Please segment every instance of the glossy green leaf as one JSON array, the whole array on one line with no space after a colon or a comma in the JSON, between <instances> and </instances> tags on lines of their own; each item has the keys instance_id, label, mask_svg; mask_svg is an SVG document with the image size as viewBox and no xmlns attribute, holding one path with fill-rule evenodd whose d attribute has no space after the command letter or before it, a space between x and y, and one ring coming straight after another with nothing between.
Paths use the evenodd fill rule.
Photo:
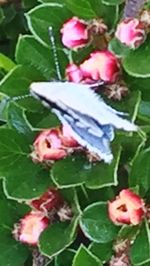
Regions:
<instances>
[{"instance_id":1,"label":"glossy green leaf","mask_svg":"<svg viewBox=\"0 0 150 266\"><path fill-rule=\"evenodd\" d=\"M53 77L54 68L53 55L50 49L51 48L45 47L41 44L32 36L21 36L18 41L17 47L16 50L16 59L19 65L20 64L26 65L32 67L33 67L39 71L46 79L51 79L49 78Z\"/></svg>"},{"instance_id":2,"label":"glossy green leaf","mask_svg":"<svg viewBox=\"0 0 150 266\"><path fill-rule=\"evenodd\" d=\"M139 47L139 48L135 50L131 50L129 54L124 58L123 62L123 66L127 73L135 77L140 77L145 78L150 77L150 68L149 64L150 58L150 38L148 37L144 44Z\"/></svg>"},{"instance_id":3,"label":"glossy green leaf","mask_svg":"<svg viewBox=\"0 0 150 266\"><path fill-rule=\"evenodd\" d=\"M72 266L102 266L102 265L101 261L88 250L84 245L80 245L79 249L78 249L76 254L73 260L73 262Z\"/></svg>"},{"instance_id":4,"label":"glossy green leaf","mask_svg":"<svg viewBox=\"0 0 150 266\"><path fill-rule=\"evenodd\" d=\"M88 206L83 212L80 222L80 225L84 234L88 238L92 241L98 243L106 243L112 241L116 237L118 230L118 229L110 220L108 216L107 203L102 202L98 202Z\"/></svg>"},{"instance_id":5,"label":"glossy green leaf","mask_svg":"<svg viewBox=\"0 0 150 266\"><path fill-rule=\"evenodd\" d=\"M86 19L92 19L96 17L98 17L103 18L106 24L111 28L113 27L116 21L118 14L118 10L116 6L112 6L106 5L100 0L64 0L65 3L68 9L69 9L77 16Z\"/></svg>"},{"instance_id":6,"label":"glossy green leaf","mask_svg":"<svg viewBox=\"0 0 150 266\"><path fill-rule=\"evenodd\" d=\"M90 188L91 189L96 189L113 185L117 186L116 185L118 184L117 175L118 166L120 157L121 149L122 148L116 148L115 146L114 158L111 164L110 165L103 162L99 162L95 163L89 167L87 174L87 179L85 183L86 187Z\"/></svg>"},{"instance_id":7,"label":"glossy green leaf","mask_svg":"<svg viewBox=\"0 0 150 266\"><path fill-rule=\"evenodd\" d=\"M36 38L45 45L49 47L51 45L49 36L48 31L48 30L50 26L52 27L54 36L56 40L56 45L57 45L59 41L60 44L60 30L63 24L68 18L72 17L72 13L67 10L63 5L64 4L54 3L55 2L47 4L40 5L31 10L26 14L28 25L30 30Z\"/></svg>"},{"instance_id":8,"label":"glossy green leaf","mask_svg":"<svg viewBox=\"0 0 150 266\"><path fill-rule=\"evenodd\" d=\"M30 158L24 158L20 157L17 161L12 161L11 164L11 169L9 165L9 171L5 175L4 184L5 192L7 196L13 199L21 199L29 200L38 197L42 194L50 187L53 185L47 171L41 170L37 165L33 164Z\"/></svg>"},{"instance_id":9,"label":"glossy green leaf","mask_svg":"<svg viewBox=\"0 0 150 266\"><path fill-rule=\"evenodd\" d=\"M6 72L10 71L11 69L15 67L15 63L9 58L3 54L1 52L0 55L0 68L4 69Z\"/></svg>"},{"instance_id":10,"label":"glossy green leaf","mask_svg":"<svg viewBox=\"0 0 150 266\"><path fill-rule=\"evenodd\" d=\"M19 65L12 69L0 82L0 91L11 97L13 97L28 94L29 92L29 85L30 85L32 81L36 81L42 79L44 79L40 72L33 68L34 67L21 66Z\"/></svg>"},{"instance_id":11,"label":"glossy green leaf","mask_svg":"<svg viewBox=\"0 0 150 266\"><path fill-rule=\"evenodd\" d=\"M136 238L132 246L131 245L130 256L131 261L135 266L142 265L143 265L148 262L150 263L150 229L148 223L149 222L145 222L140 229L139 233Z\"/></svg>"},{"instance_id":12,"label":"glossy green leaf","mask_svg":"<svg viewBox=\"0 0 150 266\"><path fill-rule=\"evenodd\" d=\"M7 121L10 128L15 129L20 133L27 135L25 136L29 135L31 138L32 134L32 130L31 127L28 122L25 115L25 111L19 107L16 103L10 102L7 111Z\"/></svg>"},{"instance_id":13,"label":"glossy green leaf","mask_svg":"<svg viewBox=\"0 0 150 266\"><path fill-rule=\"evenodd\" d=\"M74 241L75 236L75 232L77 224L77 218L75 218L70 222L58 222L51 225L41 234L40 239L39 246L41 253L49 257L56 255L57 255L60 253ZM59 237L62 236L64 237Z\"/></svg>"},{"instance_id":14,"label":"glossy green leaf","mask_svg":"<svg viewBox=\"0 0 150 266\"><path fill-rule=\"evenodd\" d=\"M72 261L74 256L76 252L75 250L69 249L64 251L56 257L56 265L59 266L67 266L65 265L69 266L72 266Z\"/></svg>"},{"instance_id":15,"label":"glossy green leaf","mask_svg":"<svg viewBox=\"0 0 150 266\"><path fill-rule=\"evenodd\" d=\"M79 155L75 155L77 156L71 156L59 161L55 163L53 167L52 166L51 175L53 180L57 186L62 188L65 187L77 186L83 184L85 181L87 177L88 169L90 166L90 162L89 164L85 157L86 156Z\"/></svg>"},{"instance_id":16,"label":"glossy green leaf","mask_svg":"<svg viewBox=\"0 0 150 266\"><path fill-rule=\"evenodd\" d=\"M105 263L110 260L112 255L113 255L112 246L112 242L109 242L104 244L96 243L92 243L89 248L90 251L104 263Z\"/></svg>"},{"instance_id":17,"label":"glossy green leaf","mask_svg":"<svg viewBox=\"0 0 150 266\"><path fill-rule=\"evenodd\" d=\"M150 187L150 149L148 148L149 149L142 150L135 159L132 166L130 175L129 176L129 183L131 187L133 186L139 185L141 189L142 187L146 193Z\"/></svg>"},{"instance_id":18,"label":"glossy green leaf","mask_svg":"<svg viewBox=\"0 0 150 266\"><path fill-rule=\"evenodd\" d=\"M0 176L4 178L4 183L5 191L8 196L12 198L29 199L36 197L42 194L46 190L49 185L51 185L51 181L47 172L41 170L41 168L33 163L31 158L28 158L31 151L30 148L29 143L25 137L25 136L14 131L9 129L0 129Z\"/></svg>"}]
</instances>

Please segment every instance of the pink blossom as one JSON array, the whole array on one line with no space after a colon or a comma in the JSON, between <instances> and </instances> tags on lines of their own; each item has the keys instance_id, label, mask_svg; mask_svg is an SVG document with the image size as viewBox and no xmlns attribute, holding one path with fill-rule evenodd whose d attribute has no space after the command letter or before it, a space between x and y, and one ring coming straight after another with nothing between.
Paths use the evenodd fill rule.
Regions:
<instances>
[{"instance_id":1,"label":"pink blossom","mask_svg":"<svg viewBox=\"0 0 150 266\"><path fill-rule=\"evenodd\" d=\"M96 51L90 54L90 57L86 60L80 65L80 69L84 78L84 79L93 81L98 81L102 80L108 83L112 83L116 81L118 77L120 70L120 66L118 60L115 56L114 54L107 50L103 50L105 51Z\"/></svg>"},{"instance_id":2,"label":"pink blossom","mask_svg":"<svg viewBox=\"0 0 150 266\"><path fill-rule=\"evenodd\" d=\"M139 224L142 220L144 215L145 210L144 209L144 201L136 194L130 190L129 189L125 189L121 191L114 201L108 203L108 210L109 218L116 224L131 224L135 225Z\"/></svg>"},{"instance_id":3,"label":"pink blossom","mask_svg":"<svg viewBox=\"0 0 150 266\"><path fill-rule=\"evenodd\" d=\"M67 47L71 49L81 48L88 44L89 40L89 36L87 27L87 23L83 20L82 20L77 17L72 17L72 18L66 21L63 25L62 30L61 28L62 39L62 43Z\"/></svg>"},{"instance_id":4,"label":"pink blossom","mask_svg":"<svg viewBox=\"0 0 150 266\"><path fill-rule=\"evenodd\" d=\"M138 18L127 18L123 20L118 24L117 29L115 35L118 40L122 43L133 49L134 49L141 45L144 41L146 37L145 28L145 24L137 19Z\"/></svg>"},{"instance_id":5,"label":"pink blossom","mask_svg":"<svg viewBox=\"0 0 150 266\"><path fill-rule=\"evenodd\" d=\"M21 242L26 243L32 245L37 245L40 235L43 231L45 229L46 229L49 223L49 219L48 218L44 216L42 212L34 212L32 211L23 218L21 219L19 224L16 227L13 233L14 233L15 237Z\"/></svg>"},{"instance_id":6,"label":"pink blossom","mask_svg":"<svg viewBox=\"0 0 150 266\"><path fill-rule=\"evenodd\" d=\"M32 154L33 159L38 160L36 161L42 162L48 160L58 160L64 158L67 154L67 153L62 146L62 143L60 138L61 132L59 128L50 128L52 129L48 129L41 132L33 143L34 151Z\"/></svg>"}]
</instances>

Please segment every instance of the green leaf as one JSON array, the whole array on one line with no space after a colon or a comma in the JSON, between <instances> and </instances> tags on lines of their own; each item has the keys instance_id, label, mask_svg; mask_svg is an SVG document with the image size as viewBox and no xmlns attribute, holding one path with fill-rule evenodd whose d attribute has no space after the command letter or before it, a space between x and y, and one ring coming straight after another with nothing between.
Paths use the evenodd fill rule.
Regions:
<instances>
[{"instance_id":1,"label":"green leaf","mask_svg":"<svg viewBox=\"0 0 150 266\"><path fill-rule=\"evenodd\" d=\"M142 100L149 101L150 101L150 95L149 90L150 78L136 78L127 74L128 73L125 73L124 78L125 81L129 89L133 91L138 91L138 90L142 92Z\"/></svg>"},{"instance_id":2,"label":"green leaf","mask_svg":"<svg viewBox=\"0 0 150 266\"><path fill-rule=\"evenodd\" d=\"M11 70L11 69L15 67L15 63L8 57L1 53L0 54L0 68L5 70L7 72Z\"/></svg>"},{"instance_id":3,"label":"green leaf","mask_svg":"<svg viewBox=\"0 0 150 266\"><path fill-rule=\"evenodd\" d=\"M68 9L69 9L76 15L85 19L89 19L94 18L96 17L96 13L95 12L92 8L91 3L89 0L79 0L81 1L77 0L76 1L74 0L64 0L65 3Z\"/></svg>"},{"instance_id":4,"label":"green leaf","mask_svg":"<svg viewBox=\"0 0 150 266\"><path fill-rule=\"evenodd\" d=\"M92 243L89 248L90 251L104 263L105 263L110 260L113 254L113 249L112 251L113 246L112 242L109 242L104 244L96 243Z\"/></svg>"},{"instance_id":5,"label":"green leaf","mask_svg":"<svg viewBox=\"0 0 150 266\"><path fill-rule=\"evenodd\" d=\"M132 166L130 175L129 176L129 181L130 187L133 187L137 185L142 189L143 188L145 192L149 190L150 186L150 148L141 151L135 159Z\"/></svg>"},{"instance_id":6,"label":"green leaf","mask_svg":"<svg viewBox=\"0 0 150 266\"><path fill-rule=\"evenodd\" d=\"M42 79L44 79L40 72L36 70L32 67L21 66L17 66L11 70L0 82L0 91L11 97L19 96L21 95L28 94L29 92L29 85L30 85L32 81L36 81Z\"/></svg>"},{"instance_id":7,"label":"green leaf","mask_svg":"<svg viewBox=\"0 0 150 266\"><path fill-rule=\"evenodd\" d=\"M69 249L67 250L66 250L56 257L56 265L59 266L67 266L65 265L69 266L72 266L72 261L74 256L76 252L76 251Z\"/></svg>"},{"instance_id":8,"label":"green leaf","mask_svg":"<svg viewBox=\"0 0 150 266\"><path fill-rule=\"evenodd\" d=\"M42 253L43 254L49 257L57 255L60 253L74 241L75 236L75 232L78 220L77 218L72 218L74 219L70 222L72 223L66 222L58 222L51 225L41 234L39 244L39 248ZM64 237L59 237L62 236Z\"/></svg>"},{"instance_id":9,"label":"green leaf","mask_svg":"<svg viewBox=\"0 0 150 266\"><path fill-rule=\"evenodd\" d=\"M98 202L88 206L83 212L80 222L80 225L84 234L88 238L92 241L98 243L106 243L112 241L116 237L118 230L118 229L110 220L108 216L107 205L107 203L102 202Z\"/></svg>"},{"instance_id":10,"label":"green leaf","mask_svg":"<svg viewBox=\"0 0 150 266\"><path fill-rule=\"evenodd\" d=\"M139 47L139 48L135 50L131 50L129 54L124 58L123 62L123 66L127 73L135 77L140 77L145 78L150 77L150 68L149 64L150 58L150 37L148 37L144 44Z\"/></svg>"},{"instance_id":11,"label":"green leaf","mask_svg":"<svg viewBox=\"0 0 150 266\"><path fill-rule=\"evenodd\" d=\"M38 166L34 164L29 156L30 150L29 143L25 137L25 136L14 131L9 129L2 129L1 127L0 132L0 176L4 178L4 184L5 192L8 197L15 199L29 199L34 198L40 195L52 184L47 172L43 170Z\"/></svg>"},{"instance_id":12,"label":"green leaf","mask_svg":"<svg viewBox=\"0 0 150 266\"><path fill-rule=\"evenodd\" d=\"M51 175L54 182L57 186L62 188L76 186L83 184L87 177L88 169L90 165L85 158L86 157L81 155L77 155L75 156L71 156L59 161L54 164L51 170Z\"/></svg>"},{"instance_id":13,"label":"green leaf","mask_svg":"<svg viewBox=\"0 0 150 266\"><path fill-rule=\"evenodd\" d=\"M150 101L141 101L139 108L138 116L143 117L147 117L145 118L149 119L147 122L150 122L150 105Z\"/></svg>"},{"instance_id":14,"label":"green leaf","mask_svg":"<svg viewBox=\"0 0 150 266\"><path fill-rule=\"evenodd\" d=\"M44 193L47 189L53 185L47 171L42 170L36 165L32 163L31 159L27 158L22 158L20 155L20 158L16 161L12 161L11 164L12 168L11 169L9 165L9 170L6 175L5 173L4 186L5 192L8 197L13 199L30 200L34 198L38 197Z\"/></svg>"},{"instance_id":15,"label":"green leaf","mask_svg":"<svg viewBox=\"0 0 150 266\"><path fill-rule=\"evenodd\" d=\"M24 135L18 134L14 131L9 129L0 129L0 174L1 176L5 176L5 174L9 173L12 166L13 162L15 162L22 157L27 157L27 156L29 152L30 151L28 142L27 141L24 137ZM9 168L8 166L9 164Z\"/></svg>"},{"instance_id":16,"label":"green leaf","mask_svg":"<svg viewBox=\"0 0 150 266\"><path fill-rule=\"evenodd\" d=\"M119 147L118 150L115 146L114 158L111 164L112 165L109 165L103 162L99 162L92 164L90 169L90 166L87 173L87 179L85 183L86 187L90 188L91 189L96 189L109 186L114 185L116 186L118 182L117 177L117 173L118 167L121 151L121 150Z\"/></svg>"},{"instance_id":17,"label":"green leaf","mask_svg":"<svg viewBox=\"0 0 150 266\"><path fill-rule=\"evenodd\" d=\"M102 265L101 261L88 250L84 245L80 245L79 249L78 249L76 254L73 260L73 262L72 266L102 266Z\"/></svg>"},{"instance_id":18,"label":"green leaf","mask_svg":"<svg viewBox=\"0 0 150 266\"><path fill-rule=\"evenodd\" d=\"M50 45L50 41L49 37L48 30L50 26L52 27L54 36L56 40L56 46L59 42L60 45L60 30L63 24L67 19L72 17L72 13L68 11L66 7L65 8L62 4L56 3L48 3L50 4L45 4L37 6L26 14L28 25L30 30L35 37L41 42L45 45L49 47Z\"/></svg>"},{"instance_id":19,"label":"green leaf","mask_svg":"<svg viewBox=\"0 0 150 266\"><path fill-rule=\"evenodd\" d=\"M129 53L130 49L126 46L124 45L119 41L115 38L114 38L109 42L108 47L108 49L112 52L119 57L123 57L127 55Z\"/></svg>"},{"instance_id":20,"label":"green leaf","mask_svg":"<svg viewBox=\"0 0 150 266\"><path fill-rule=\"evenodd\" d=\"M33 133L32 132L31 127L28 122L25 115L25 111L19 107L16 103L10 102L7 111L7 118L8 126L13 129L15 129L19 132L17 133L21 133L27 136L28 134L31 137Z\"/></svg>"},{"instance_id":21,"label":"green leaf","mask_svg":"<svg viewBox=\"0 0 150 266\"><path fill-rule=\"evenodd\" d=\"M64 0L65 3L68 9L70 9L75 15L84 19L92 19L98 17L103 18L105 23L111 28L115 23L117 19L118 14L118 10L116 6L112 6L106 5L100 0Z\"/></svg>"},{"instance_id":22,"label":"green leaf","mask_svg":"<svg viewBox=\"0 0 150 266\"><path fill-rule=\"evenodd\" d=\"M140 265L144 265L145 263L150 262L150 229L148 223L149 222L146 222L141 226L140 231L135 240L132 246L131 245L130 256L131 262L136 266Z\"/></svg>"},{"instance_id":23,"label":"green leaf","mask_svg":"<svg viewBox=\"0 0 150 266\"><path fill-rule=\"evenodd\" d=\"M26 36L20 36L16 49L16 59L19 65L20 64L26 65L32 67L33 67L39 71L46 79L50 79L50 77L53 77L54 68L53 55L50 48L46 47L45 47L41 44L32 36Z\"/></svg>"}]
</instances>

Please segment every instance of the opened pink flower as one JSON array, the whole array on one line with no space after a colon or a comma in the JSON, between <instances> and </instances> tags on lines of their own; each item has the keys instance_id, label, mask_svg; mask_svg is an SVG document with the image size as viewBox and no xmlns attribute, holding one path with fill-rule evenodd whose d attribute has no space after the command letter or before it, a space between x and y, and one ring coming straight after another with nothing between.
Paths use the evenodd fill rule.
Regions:
<instances>
[{"instance_id":1,"label":"opened pink flower","mask_svg":"<svg viewBox=\"0 0 150 266\"><path fill-rule=\"evenodd\" d=\"M121 191L114 201L108 203L108 210L109 218L116 224L131 224L135 225L139 224L142 220L145 212L144 207L144 201L136 194L130 190L129 189L125 189Z\"/></svg>"},{"instance_id":2,"label":"opened pink flower","mask_svg":"<svg viewBox=\"0 0 150 266\"><path fill-rule=\"evenodd\" d=\"M61 132L59 128L51 128L53 129L48 129L41 132L36 139L33 145L34 149L33 156L31 156L41 162L48 160L58 160L64 158L67 154L67 153L62 146L62 143L60 137Z\"/></svg>"},{"instance_id":3,"label":"opened pink flower","mask_svg":"<svg viewBox=\"0 0 150 266\"><path fill-rule=\"evenodd\" d=\"M86 60L80 65L80 68L84 77L84 78L89 79L93 81L98 81L102 80L108 83L112 83L116 81L118 77L120 70L120 66L118 60L115 56L114 54L107 50L103 51L96 51L90 54L90 57Z\"/></svg>"},{"instance_id":4,"label":"opened pink flower","mask_svg":"<svg viewBox=\"0 0 150 266\"><path fill-rule=\"evenodd\" d=\"M37 245L40 235L47 227L49 223L49 219L48 218L44 216L42 212L36 212L32 211L23 218L20 221L16 226L13 233L15 237L18 241L32 245Z\"/></svg>"},{"instance_id":5,"label":"opened pink flower","mask_svg":"<svg viewBox=\"0 0 150 266\"><path fill-rule=\"evenodd\" d=\"M137 19L138 18L127 18L123 20L118 24L118 26L115 35L118 40L122 43L131 48L134 49L140 46L144 41L146 37L145 28L145 24Z\"/></svg>"},{"instance_id":6,"label":"opened pink flower","mask_svg":"<svg viewBox=\"0 0 150 266\"><path fill-rule=\"evenodd\" d=\"M71 49L75 49L83 47L88 44L89 40L89 36L88 32L87 23L83 20L82 20L77 17L73 17L67 21L63 24L63 26L61 30L62 38L62 43L67 47Z\"/></svg>"}]
</instances>

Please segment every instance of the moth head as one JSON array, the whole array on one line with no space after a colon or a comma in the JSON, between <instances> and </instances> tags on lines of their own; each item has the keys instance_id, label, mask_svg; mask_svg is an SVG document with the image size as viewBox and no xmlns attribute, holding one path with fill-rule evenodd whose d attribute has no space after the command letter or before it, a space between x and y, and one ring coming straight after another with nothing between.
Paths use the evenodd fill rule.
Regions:
<instances>
[{"instance_id":1,"label":"moth head","mask_svg":"<svg viewBox=\"0 0 150 266\"><path fill-rule=\"evenodd\" d=\"M30 85L30 90L31 96L32 94L35 98L45 101L43 100L47 100L51 102L56 102L57 98L57 96L59 92L58 88L56 90L56 86L53 83L54 82L35 82ZM57 86L57 88L58 87L60 86Z\"/></svg>"}]
</instances>

